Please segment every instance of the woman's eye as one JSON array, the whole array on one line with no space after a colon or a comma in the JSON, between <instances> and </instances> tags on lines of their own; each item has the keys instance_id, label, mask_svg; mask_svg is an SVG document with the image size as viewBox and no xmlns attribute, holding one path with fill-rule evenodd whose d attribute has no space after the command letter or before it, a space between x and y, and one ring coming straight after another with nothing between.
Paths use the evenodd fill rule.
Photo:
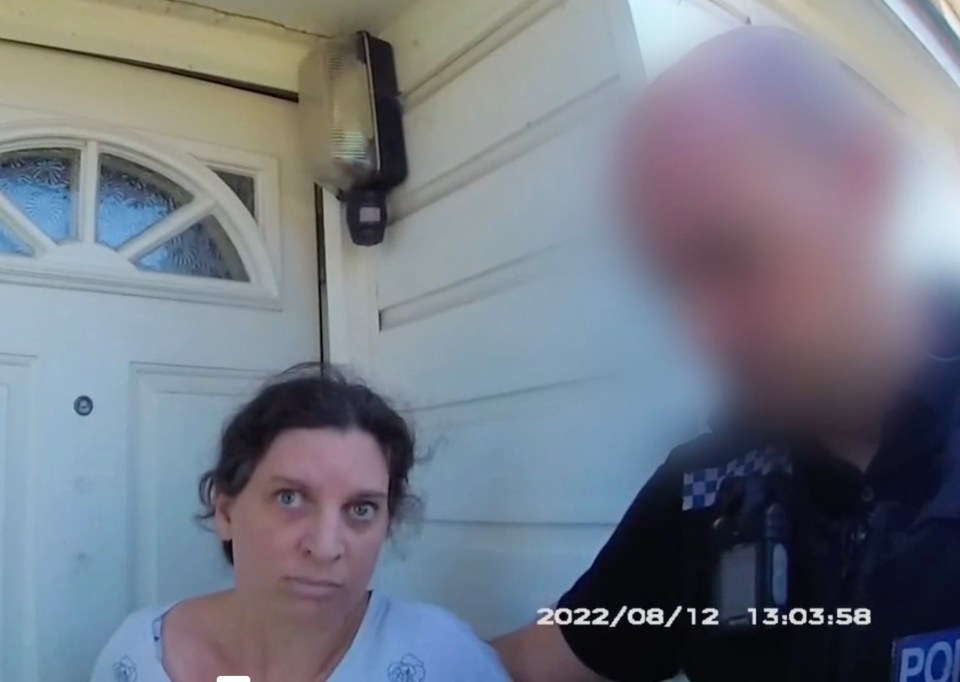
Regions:
<instances>
[{"instance_id":1,"label":"woman's eye","mask_svg":"<svg viewBox=\"0 0 960 682\"><path fill-rule=\"evenodd\" d=\"M297 491L291 490L281 490L276 494L276 498L281 506L289 508L297 508L303 505L303 495Z\"/></svg>"},{"instance_id":2,"label":"woman's eye","mask_svg":"<svg viewBox=\"0 0 960 682\"><path fill-rule=\"evenodd\" d=\"M358 503L351 506L350 511L355 518L362 521L366 521L372 519L375 515L377 511L377 505L370 503Z\"/></svg>"}]
</instances>

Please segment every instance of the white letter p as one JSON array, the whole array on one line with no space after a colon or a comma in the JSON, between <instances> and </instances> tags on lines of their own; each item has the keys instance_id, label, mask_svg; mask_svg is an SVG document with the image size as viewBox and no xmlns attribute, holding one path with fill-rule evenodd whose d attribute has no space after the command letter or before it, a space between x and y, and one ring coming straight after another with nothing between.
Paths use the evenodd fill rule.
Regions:
<instances>
[{"instance_id":1,"label":"white letter p","mask_svg":"<svg viewBox=\"0 0 960 682\"><path fill-rule=\"evenodd\" d=\"M924 649L916 647L903 649L901 656L901 668L898 682L909 682L913 676L923 671L924 657Z\"/></svg>"}]
</instances>

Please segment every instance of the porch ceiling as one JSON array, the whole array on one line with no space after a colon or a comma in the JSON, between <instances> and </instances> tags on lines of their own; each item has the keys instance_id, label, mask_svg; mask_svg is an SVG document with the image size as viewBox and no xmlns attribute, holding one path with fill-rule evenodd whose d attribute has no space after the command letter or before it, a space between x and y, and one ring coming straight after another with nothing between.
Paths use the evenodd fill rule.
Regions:
<instances>
[{"instance_id":1,"label":"porch ceiling","mask_svg":"<svg viewBox=\"0 0 960 682\"><path fill-rule=\"evenodd\" d=\"M164 12L188 14L203 7L236 16L251 18L278 24L286 28L322 35L333 35L341 32L363 29L375 31L379 30L415 0L102 0L112 4L118 4L153 10L160 8Z\"/></svg>"},{"instance_id":2,"label":"porch ceiling","mask_svg":"<svg viewBox=\"0 0 960 682\"><path fill-rule=\"evenodd\" d=\"M320 38L362 29L379 33L417 0L0 0L0 40L161 67L256 89L292 99L299 88L298 72L301 62Z\"/></svg>"}]
</instances>

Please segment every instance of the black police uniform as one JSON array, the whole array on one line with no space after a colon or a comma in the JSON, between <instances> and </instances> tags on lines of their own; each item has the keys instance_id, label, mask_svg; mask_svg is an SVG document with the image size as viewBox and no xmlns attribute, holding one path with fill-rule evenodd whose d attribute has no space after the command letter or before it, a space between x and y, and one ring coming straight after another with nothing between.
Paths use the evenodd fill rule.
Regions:
<instances>
[{"instance_id":1,"label":"black police uniform","mask_svg":"<svg viewBox=\"0 0 960 682\"><path fill-rule=\"evenodd\" d=\"M558 608L589 609L591 615L560 627L574 654L592 670L616 682L656 682L685 671L691 682L756 681L956 682L960 677L960 429L957 422L957 398L960 393L960 362L930 361L920 378L887 419L879 452L865 473L798 441L786 445L792 466L789 484L796 495L791 505L790 606L808 609L797 617L817 624L768 626L749 636L724 635L716 625L701 624L712 605L711 587L718 556L710 541L711 526L718 516L716 507L690 498L691 472L733 471L751 453L770 445L742 431L709 434L675 450L638 494L620 524L590 568L559 601ZM599 609L609 611L608 624L623 606L661 610L670 617L680 605L685 608L672 625L632 625L624 618L614 627L592 624ZM849 608L869 609L869 625L827 624L827 615L850 617Z\"/></svg>"}]
</instances>

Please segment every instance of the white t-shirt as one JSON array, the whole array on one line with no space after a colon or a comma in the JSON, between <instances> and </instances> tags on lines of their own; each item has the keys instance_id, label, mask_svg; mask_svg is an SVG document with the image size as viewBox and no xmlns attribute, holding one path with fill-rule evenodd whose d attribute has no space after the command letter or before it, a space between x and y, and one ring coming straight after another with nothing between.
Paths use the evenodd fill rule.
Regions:
<instances>
[{"instance_id":1,"label":"white t-shirt","mask_svg":"<svg viewBox=\"0 0 960 682\"><path fill-rule=\"evenodd\" d=\"M331 676L328 682L509 682L509 678L492 648L477 637L469 626L451 613L434 605L396 601L373 591L366 612L352 645ZM95 665L91 682L171 682L162 665L162 618L174 605L140 610L127 617L102 650Z\"/></svg>"}]
</instances>

